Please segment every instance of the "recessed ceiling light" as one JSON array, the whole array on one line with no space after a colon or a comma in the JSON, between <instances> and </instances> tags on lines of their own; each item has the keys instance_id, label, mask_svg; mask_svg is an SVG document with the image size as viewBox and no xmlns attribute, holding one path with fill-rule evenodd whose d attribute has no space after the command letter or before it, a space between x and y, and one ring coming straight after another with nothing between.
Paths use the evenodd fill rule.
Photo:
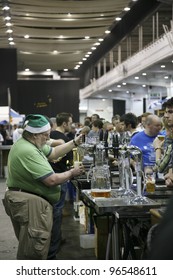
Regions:
<instances>
[{"instance_id":1,"label":"recessed ceiling light","mask_svg":"<svg viewBox=\"0 0 173 280\"><path fill-rule=\"evenodd\" d=\"M121 21L122 18L120 17L116 17L115 20L117 21Z\"/></svg>"},{"instance_id":2,"label":"recessed ceiling light","mask_svg":"<svg viewBox=\"0 0 173 280\"><path fill-rule=\"evenodd\" d=\"M108 34L112 32L110 30L106 30L105 33Z\"/></svg>"},{"instance_id":3,"label":"recessed ceiling light","mask_svg":"<svg viewBox=\"0 0 173 280\"><path fill-rule=\"evenodd\" d=\"M69 70L66 68L63 70L66 72Z\"/></svg>"},{"instance_id":4,"label":"recessed ceiling light","mask_svg":"<svg viewBox=\"0 0 173 280\"><path fill-rule=\"evenodd\" d=\"M121 88L121 85L117 85L118 88Z\"/></svg>"},{"instance_id":5,"label":"recessed ceiling light","mask_svg":"<svg viewBox=\"0 0 173 280\"><path fill-rule=\"evenodd\" d=\"M92 52L88 52L87 54L92 54Z\"/></svg>"},{"instance_id":6,"label":"recessed ceiling light","mask_svg":"<svg viewBox=\"0 0 173 280\"><path fill-rule=\"evenodd\" d=\"M27 33L25 36L24 34L24 38L27 39L30 37Z\"/></svg>"},{"instance_id":7,"label":"recessed ceiling light","mask_svg":"<svg viewBox=\"0 0 173 280\"><path fill-rule=\"evenodd\" d=\"M133 79L139 79L139 77L137 76Z\"/></svg>"},{"instance_id":8,"label":"recessed ceiling light","mask_svg":"<svg viewBox=\"0 0 173 280\"><path fill-rule=\"evenodd\" d=\"M101 44L98 42L97 41L94 45L98 46L99 45Z\"/></svg>"},{"instance_id":9,"label":"recessed ceiling light","mask_svg":"<svg viewBox=\"0 0 173 280\"><path fill-rule=\"evenodd\" d=\"M81 62L80 60L79 64L83 64L82 60Z\"/></svg>"},{"instance_id":10,"label":"recessed ceiling light","mask_svg":"<svg viewBox=\"0 0 173 280\"><path fill-rule=\"evenodd\" d=\"M99 39L97 40L101 42L105 40L103 38L99 38Z\"/></svg>"},{"instance_id":11,"label":"recessed ceiling light","mask_svg":"<svg viewBox=\"0 0 173 280\"><path fill-rule=\"evenodd\" d=\"M126 85L126 82L121 83L124 85Z\"/></svg>"},{"instance_id":12,"label":"recessed ceiling light","mask_svg":"<svg viewBox=\"0 0 173 280\"><path fill-rule=\"evenodd\" d=\"M8 38L9 41L13 41L13 38L11 37Z\"/></svg>"},{"instance_id":13,"label":"recessed ceiling light","mask_svg":"<svg viewBox=\"0 0 173 280\"><path fill-rule=\"evenodd\" d=\"M105 100L106 99L102 99L103 103Z\"/></svg>"},{"instance_id":14,"label":"recessed ceiling light","mask_svg":"<svg viewBox=\"0 0 173 280\"><path fill-rule=\"evenodd\" d=\"M164 79L169 79L169 76L165 76Z\"/></svg>"},{"instance_id":15,"label":"recessed ceiling light","mask_svg":"<svg viewBox=\"0 0 173 280\"><path fill-rule=\"evenodd\" d=\"M9 29L5 32L10 33L14 32L13 31L12 29Z\"/></svg>"},{"instance_id":16,"label":"recessed ceiling light","mask_svg":"<svg viewBox=\"0 0 173 280\"><path fill-rule=\"evenodd\" d=\"M162 65L159 67L164 68L165 68L165 65Z\"/></svg>"},{"instance_id":17,"label":"recessed ceiling light","mask_svg":"<svg viewBox=\"0 0 173 280\"><path fill-rule=\"evenodd\" d=\"M86 53L85 57L89 57L91 55L87 54Z\"/></svg>"},{"instance_id":18,"label":"recessed ceiling light","mask_svg":"<svg viewBox=\"0 0 173 280\"><path fill-rule=\"evenodd\" d=\"M84 61L88 59L86 58L81 59L84 60Z\"/></svg>"},{"instance_id":19,"label":"recessed ceiling light","mask_svg":"<svg viewBox=\"0 0 173 280\"><path fill-rule=\"evenodd\" d=\"M28 68L25 69L26 73L27 72L31 70Z\"/></svg>"},{"instance_id":20,"label":"recessed ceiling light","mask_svg":"<svg viewBox=\"0 0 173 280\"><path fill-rule=\"evenodd\" d=\"M95 50L97 48L95 47L91 47L92 50Z\"/></svg>"},{"instance_id":21,"label":"recessed ceiling light","mask_svg":"<svg viewBox=\"0 0 173 280\"><path fill-rule=\"evenodd\" d=\"M48 68L48 69L45 70L48 72L50 72L52 70Z\"/></svg>"},{"instance_id":22,"label":"recessed ceiling light","mask_svg":"<svg viewBox=\"0 0 173 280\"><path fill-rule=\"evenodd\" d=\"M141 74L144 76L148 75L144 72L144 73Z\"/></svg>"},{"instance_id":23,"label":"recessed ceiling light","mask_svg":"<svg viewBox=\"0 0 173 280\"><path fill-rule=\"evenodd\" d=\"M11 18L10 16L6 16L4 19L8 21L12 19Z\"/></svg>"},{"instance_id":24,"label":"recessed ceiling light","mask_svg":"<svg viewBox=\"0 0 173 280\"><path fill-rule=\"evenodd\" d=\"M12 23L11 22L7 22L6 25L6 26L10 27L8 26L12 26Z\"/></svg>"},{"instance_id":25,"label":"recessed ceiling light","mask_svg":"<svg viewBox=\"0 0 173 280\"><path fill-rule=\"evenodd\" d=\"M85 36L85 39L90 39L90 36Z\"/></svg>"},{"instance_id":26,"label":"recessed ceiling light","mask_svg":"<svg viewBox=\"0 0 173 280\"><path fill-rule=\"evenodd\" d=\"M107 90L110 92L112 92L112 89Z\"/></svg>"},{"instance_id":27,"label":"recessed ceiling light","mask_svg":"<svg viewBox=\"0 0 173 280\"><path fill-rule=\"evenodd\" d=\"M53 54L57 54L59 52L57 50L53 50Z\"/></svg>"},{"instance_id":28,"label":"recessed ceiling light","mask_svg":"<svg viewBox=\"0 0 173 280\"><path fill-rule=\"evenodd\" d=\"M143 86L142 84L142 87L146 87L145 83Z\"/></svg>"},{"instance_id":29,"label":"recessed ceiling light","mask_svg":"<svg viewBox=\"0 0 173 280\"><path fill-rule=\"evenodd\" d=\"M16 44L12 41L10 41L9 43L10 45L14 45Z\"/></svg>"},{"instance_id":30,"label":"recessed ceiling light","mask_svg":"<svg viewBox=\"0 0 173 280\"><path fill-rule=\"evenodd\" d=\"M129 11L130 9L130 7L126 7L125 6L124 11Z\"/></svg>"},{"instance_id":31,"label":"recessed ceiling light","mask_svg":"<svg viewBox=\"0 0 173 280\"><path fill-rule=\"evenodd\" d=\"M2 8L2 10L7 11L11 8L10 7L6 5Z\"/></svg>"}]
</instances>

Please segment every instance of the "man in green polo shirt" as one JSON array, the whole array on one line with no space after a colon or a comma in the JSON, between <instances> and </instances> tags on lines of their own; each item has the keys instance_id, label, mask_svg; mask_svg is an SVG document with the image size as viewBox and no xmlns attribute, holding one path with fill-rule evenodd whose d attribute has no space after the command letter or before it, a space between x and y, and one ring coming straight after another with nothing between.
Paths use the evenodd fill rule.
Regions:
<instances>
[{"instance_id":1,"label":"man in green polo shirt","mask_svg":"<svg viewBox=\"0 0 173 280\"><path fill-rule=\"evenodd\" d=\"M49 138L50 134L50 125L47 119L41 115L36 114L27 116L24 123L24 130L21 138L11 148L8 159L8 173L7 184L8 188L5 194L4 205L7 213L10 217L14 228L15 233L19 243L17 255L17 259L47 259L50 242L53 219L52 205L58 201L60 196L60 184L72 178L72 177L80 175L83 171L82 167L72 169L62 173L54 173L54 172L48 161L54 160L64 155L80 143L81 135L69 142L53 148L47 145L46 142Z\"/></svg>"}]
</instances>

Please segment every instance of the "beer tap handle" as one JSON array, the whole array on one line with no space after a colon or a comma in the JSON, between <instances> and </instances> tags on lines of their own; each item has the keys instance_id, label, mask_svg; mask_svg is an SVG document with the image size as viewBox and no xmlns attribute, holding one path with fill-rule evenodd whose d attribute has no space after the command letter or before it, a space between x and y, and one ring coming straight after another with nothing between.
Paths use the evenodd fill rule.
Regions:
<instances>
[{"instance_id":1,"label":"beer tap handle","mask_svg":"<svg viewBox=\"0 0 173 280\"><path fill-rule=\"evenodd\" d=\"M113 151L114 157L118 158L118 154L119 144L118 135L116 134L114 135L113 133L113 142L112 140Z\"/></svg>"},{"instance_id":2,"label":"beer tap handle","mask_svg":"<svg viewBox=\"0 0 173 280\"><path fill-rule=\"evenodd\" d=\"M108 156L108 131L106 130L104 134L104 140L105 154L107 158Z\"/></svg>"}]
</instances>

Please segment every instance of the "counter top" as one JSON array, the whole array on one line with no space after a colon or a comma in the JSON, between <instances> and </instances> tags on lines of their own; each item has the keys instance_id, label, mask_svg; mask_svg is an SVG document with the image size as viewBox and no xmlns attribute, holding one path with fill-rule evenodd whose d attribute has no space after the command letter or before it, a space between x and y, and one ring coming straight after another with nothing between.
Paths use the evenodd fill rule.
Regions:
<instances>
[{"instance_id":1,"label":"counter top","mask_svg":"<svg viewBox=\"0 0 173 280\"><path fill-rule=\"evenodd\" d=\"M126 211L124 212L131 211L136 212L148 211L152 208L156 208L160 207L160 204L149 198L146 198L146 202L142 203L131 204L129 198L125 197L118 196L115 190L111 190L111 197L109 198L94 198L91 194L91 190L82 190L81 193L81 197L84 203L86 203L89 207L94 208L95 212L100 215L105 214L112 213L116 211Z\"/></svg>"}]
</instances>

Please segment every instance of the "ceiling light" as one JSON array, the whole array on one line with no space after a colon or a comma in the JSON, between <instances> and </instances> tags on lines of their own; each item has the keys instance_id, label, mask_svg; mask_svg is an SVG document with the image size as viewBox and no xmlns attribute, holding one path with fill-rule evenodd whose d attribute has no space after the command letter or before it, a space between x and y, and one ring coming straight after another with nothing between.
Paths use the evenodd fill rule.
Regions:
<instances>
[{"instance_id":1,"label":"ceiling light","mask_svg":"<svg viewBox=\"0 0 173 280\"><path fill-rule=\"evenodd\" d=\"M13 31L12 29L9 29L5 32L10 33L14 32Z\"/></svg>"},{"instance_id":2,"label":"ceiling light","mask_svg":"<svg viewBox=\"0 0 173 280\"><path fill-rule=\"evenodd\" d=\"M126 91L126 93L129 93L129 91Z\"/></svg>"},{"instance_id":3,"label":"ceiling light","mask_svg":"<svg viewBox=\"0 0 173 280\"><path fill-rule=\"evenodd\" d=\"M31 70L28 68L26 68L25 71L28 72Z\"/></svg>"},{"instance_id":4,"label":"ceiling light","mask_svg":"<svg viewBox=\"0 0 173 280\"><path fill-rule=\"evenodd\" d=\"M4 19L8 21L12 19L11 18L10 16L6 16Z\"/></svg>"},{"instance_id":5,"label":"ceiling light","mask_svg":"<svg viewBox=\"0 0 173 280\"><path fill-rule=\"evenodd\" d=\"M27 39L30 37L27 33L25 36L24 34L24 38Z\"/></svg>"},{"instance_id":6,"label":"ceiling light","mask_svg":"<svg viewBox=\"0 0 173 280\"><path fill-rule=\"evenodd\" d=\"M117 21L121 21L122 18L120 17L116 17L115 20Z\"/></svg>"},{"instance_id":7,"label":"ceiling light","mask_svg":"<svg viewBox=\"0 0 173 280\"><path fill-rule=\"evenodd\" d=\"M164 68L165 68L165 65L162 65L159 67Z\"/></svg>"},{"instance_id":8,"label":"ceiling light","mask_svg":"<svg viewBox=\"0 0 173 280\"><path fill-rule=\"evenodd\" d=\"M117 85L118 88L121 88L121 85Z\"/></svg>"},{"instance_id":9,"label":"ceiling light","mask_svg":"<svg viewBox=\"0 0 173 280\"><path fill-rule=\"evenodd\" d=\"M12 41L10 41L9 43L10 45L14 45L16 44Z\"/></svg>"},{"instance_id":10,"label":"ceiling light","mask_svg":"<svg viewBox=\"0 0 173 280\"><path fill-rule=\"evenodd\" d=\"M169 76L165 76L164 79L169 79Z\"/></svg>"},{"instance_id":11,"label":"ceiling light","mask_svg":"<svg viewBox=\"0 0 173 280\"><path fill-rule=\"evenodd\" d=\"M7 11L11 8L10 7L6 5L2 8L2 10Z\"/></svg>"},{"instance_id":12,"label":"ceiling light","mask_svg":"<svg viewBox=\"0 0 173 280\"><path fill-rule=\"evenodd\" d=\"M145 83L144 85L143 83L142 87L146 87Z\"/></svg>"},{"instance_id":13,"label":"ceiling light","mask_svg":"<svg viewBox=\"0 0 173 280\"><path fill-rule=\"evenodd\" d=\"M86 58L81 59L85 61L88 59Z\"/></svg>"},{"instance_id":14,"label":"ceiling light","mask_svg":"<svg viewBox=\"0 0 173 280\"><path fill-rule=\"evenodd\" d=\"M53 50L53 54L57 54L59 52L57 50Z\"/></svg>"},{"instance_id":15,"label":"ceiling light","mask_svg":"<svg viewBox=\"0 0 173 280\"><path fill-rule=\"evenodd\" d=\"M97 41L94 45L98 46L99 45L101 44L98 42Z\"/></svg>"},{"instance_id":16,"label":"ceiling light","mask_svg":"<svg viewBox=\"0 0 173 280\"><path fill-rule=\"evenodd\" d=\"M51 69L47 68L49 69L46 69L47 72L51 72Z\"/></svg>"},{"instance_id":17,"label":"ceiling light","mask_svg":"<svg viewBox=\"0 0 173 280\"><path fill-rule=\"evenodd\" d=\"M130 7L126 7L125 6L124 11L129 11L130 9Z\"/></svg>"},{"instance_id":18,"label":"ceiling light","mask_svg":"<svg viewBox=\"0 0 173 280\"><path fill-rule=\"evenodd\" d=\"M121 83L124 85L126 85L126 82Z\"/></svg>"},{"instance_id":19,"label":"ceiling light","mask_svg":"<svg viewBox=\"0 0 173 280\"><path fill-rule=\"evenodd\" d=\"M85 39L90 39L90 36L85 36Z\"/></svg>"},{"instance_id":20,"label":"ceiling light","mask_svg":"<svg viewBox=\"0 0 173 280\"><path fill-rule=\"evenodd\" d=\"M6 26L10 27L8 26L12 26L12 23L11 22L7 22L6 25Z\"/></svg>"},{"instance_id":21,"label":"ceiling light","mask_svg":"<svg viewBox=\"0 0 173 280\"><path fill-rule=\"evenodd\" d=\"M110 92L112 92L112 89L107 90Z\"/></svg>"},{"instance_id":22,"label":"ceiling light","mask_svg":"<svg viewBox=\"0 0 173 280\"><path fill-rule=\"evenodd\" d=\"M106 99L102 99L103 103L105 100Z\"/></svg>"},{"instance_id":23,"label":"ceiling light","mask_svg":"<svg viewBox=\"0 0 173 280\"><path fill-rule=\"evenodd\" d=\"M146 73L142 73L143 77L144 76L148 75Z\"/></svg>"},{"instance_id":24,"label":"ceiling light","mask_svg":"<svg viewBox=\"0 0 173 280\"><path fill-rule=\"evenodd\" d=\"M65 37L62 35L59 36L60 40L61 39Z\"/></svg>"},{"instance_id":25,"label":"ceiling light","mask_svg":"<svg viewBox=\"0 0 173 280\"><path fill-rule=\"evenodd\" d=\"M92 54L92 52L87 52L87 54Z\"/></svg>"},{"instance_id":26,"label":"ceiling light","mask_svg":"<svg viewBox=\"0 0 173 280\"><path fill-rule=\"evenodd\" d=\"M69 70L66 68L63 70L66 72Z\"/></svg>"},{"instance_id":27,"label":"ceiling light","mask_svg":"<svg viewBox=\"0 0 173 280\"><path fill-rule=\"evenodd\" d=\"M83 64L82 60L81 62L80 60L79 64Z\"/></svg>"},{"instance_id":28,"label":"ceiling light","mask_svg":"<svg viewBox=\"0 0 173 280\"><path fill-rule=\"evenodd\" d=\"M89 57L91 55L87 54L86 53L85 57Z\"/></svg>"},{"instance_id":29,"label":"ceiling light","mask_svg":"<svg viewBox=\"0 0 173 280\"><path fill-rule=\"evenodd\" d=\"M104 39L103 38L99 38L98 41L102 42Z\"/></svg>"},{"instance_id":30,"label":"ceiling light","mask_svg":"<svg viewBox=\"0 0 173 280\"><path fill-rule=\"evenodd\" d=\"M100 14L101 17L105 16L103 15L105 14Z\"/></svg>"},{"instance_id":31,"label":"ceiling light","mask_svg":"<svg viewBox=\"0 0 173 280\"><path fill-rule=\"evenodd\" d=\"M92 50L95 50L97 48L95 47L91 47Z\"/></svg>"},{"instance_id":32,"label":"ceiling light","mask_svg":"<svg viewBox=\"0 0 173 280\"><path fill-rule=\"evenodd\" d=\"M8 38L9 41L13 41L13 38L11 37Z\"/></svg>"},{"instance_id":33,"label":"ceiling light","mask_svg":"<svg viewBox=\"0 0 173 280\"><path fill-rule=\"evenodd\" d=\"M108 34L112 32L110 30L106 30L105 33Z\"/></svg>"},{"instance_id":34,"label":"ceiling light","mask_svg":"<svg viewBox=\"0 0 173 280\"><path fill-rule=\"evenodd\" d=\"M137 79L136 80L140 78L137 76L133 79Z\"/></svg>"},{"instance_id":35,"label":"ceiling light","mask_svg":"<svg viewBox=\"0 0 173 280\"><path fill-rule=\"evenodd\" d=\"M68 16L71 16L71 13L68 13Z\"/></svg>"}]
</instances>

